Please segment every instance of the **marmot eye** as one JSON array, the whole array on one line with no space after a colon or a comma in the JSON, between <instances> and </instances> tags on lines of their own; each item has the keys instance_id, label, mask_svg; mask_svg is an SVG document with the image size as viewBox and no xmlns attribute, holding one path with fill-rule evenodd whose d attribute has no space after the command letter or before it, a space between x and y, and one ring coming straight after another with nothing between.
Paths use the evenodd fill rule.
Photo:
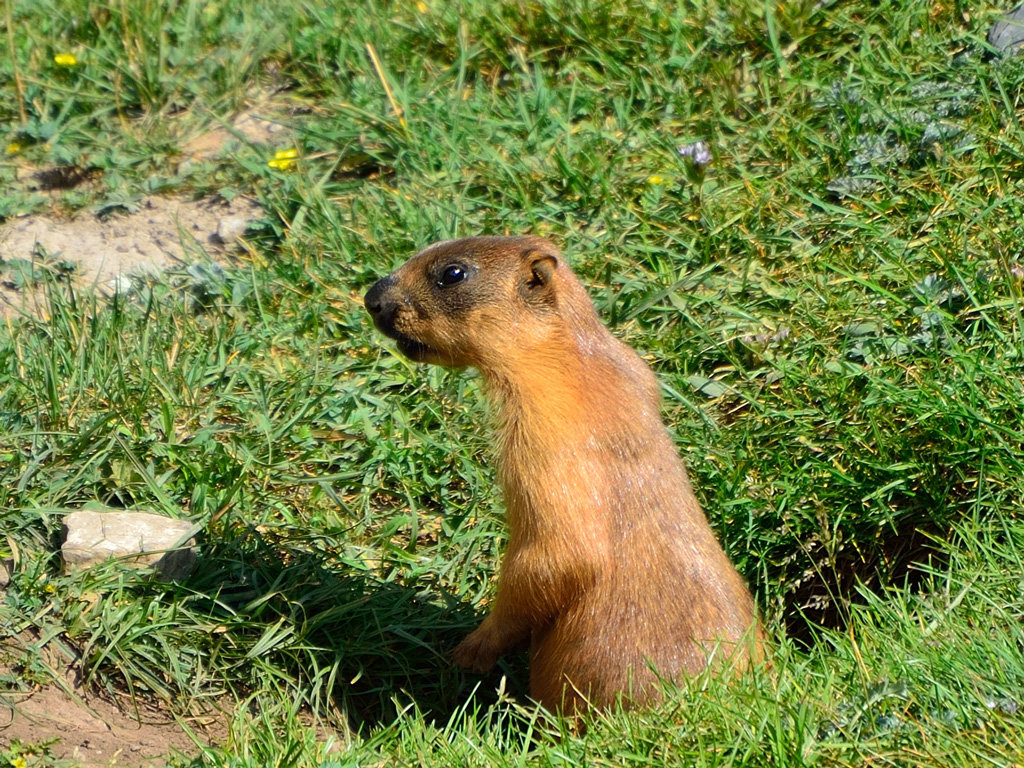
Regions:
<instances>
[{"instance_id":1,"label":"marmot eye","mask_svg":"<svg viewBox=\"0 0 1024 768\"><path fill-rule=\"evenodd\" d=\"M438 278L438 285L445 287L451 286L463 281L467 276L467 272L462 266L456 265L449 265L443 269Z\"/></svg>"}]
</instances>

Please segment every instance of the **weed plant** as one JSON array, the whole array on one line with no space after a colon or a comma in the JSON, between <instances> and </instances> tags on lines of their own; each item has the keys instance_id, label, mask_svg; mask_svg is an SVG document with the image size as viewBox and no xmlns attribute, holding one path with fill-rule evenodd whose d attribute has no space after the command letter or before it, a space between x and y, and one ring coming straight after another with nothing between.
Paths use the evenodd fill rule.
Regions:
<instances>
[{"instance_id":1,"label":"weed plant","mask_svg":"<svg viewBox=\"0 0 1024 768\"><path fill-rule=\"evenodd\" d=\"M230 712L230 735L183 766L428 765L1008 765L1024 763L1024 567L1024 345L1021 338L1024 226L1023 60L987 51L984 31L1001 8L950 2L553 2L272 3L258 0L104 3L11 0L6 6L0 74L0 220L44 209L114 214L149 193L257 195L267 212L238 267L203 260L109 301L73 290L46 269L27 273L47 290L41 314L11 318L0 331L0 553L12 566L0 609L0 648L13 672L0 686L23 689L47 679L40 643L80 659L88 684L122 700L155 699L183 718L214 706ZM755 591L772 638L773 662L732 683L695 679L651 712L599 715L582 735L529 707L522 658L481 679L453 671L446 654L487 608L504 539L482 399L475 376L405 362L367 323L360 296L374 279L432 240L484 232L548 234L564 248L614 332L641 351L660 376L667 420L717 533ZM57 553L63 514L87 506L144 508L203 523L198 570L182 583L165 584L114 565L63 576ZM294 146L243 146L212 160L188 162L184 143L269 93L289 108L277 114ZM22 180L28 167L60 168L91 183L44 194Z\"/></svg>"}]
</instances>

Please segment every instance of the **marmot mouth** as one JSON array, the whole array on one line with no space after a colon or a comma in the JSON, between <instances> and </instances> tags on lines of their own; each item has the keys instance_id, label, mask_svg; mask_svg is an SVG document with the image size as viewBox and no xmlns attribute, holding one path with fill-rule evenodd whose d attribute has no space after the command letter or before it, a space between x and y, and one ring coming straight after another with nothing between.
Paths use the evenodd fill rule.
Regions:
<instances>
[{"instance_id":1,"label":"marmot mouth","mask_svg":"<svg viewBox=\"0 0 1024 768\"><path fill-rule=\"evenodd\" d=\"M398 348L401 353L407 357L415 361L423 361L426 356L431 352L431 348L425 344L409 337L399 334L394 336Z\"/></svg>"},{"instance_id":2,"label":"marmot mouth","mask_svg":"<svg viewBox=\"0 0 1024 768\"><path fill-rule=\"evenodd\" d=\"M393 324L393 318L374 314L373 318L375 326L388 337L394 340L400 352L405 356L417 362L426 362L426 356L433 352L429 346L403 333L395 328Z\"/></svg>"}]
</instances>

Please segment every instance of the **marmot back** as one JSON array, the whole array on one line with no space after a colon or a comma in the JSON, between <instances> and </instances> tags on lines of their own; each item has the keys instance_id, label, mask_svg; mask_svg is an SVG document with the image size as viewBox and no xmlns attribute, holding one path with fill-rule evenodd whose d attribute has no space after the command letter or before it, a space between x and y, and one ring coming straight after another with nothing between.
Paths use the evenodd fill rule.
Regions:
<instances>
[{"instance_id":1,"label":"marmot back","mask_svg":"<svg viewBox=\"0 0 1024 768\"><path fill-rule=\"evenodd\" d=\"M588 704L601 707L617 701L636 705L661 696L657 675L671 679L697 673L718 659L756 653L757 631L752 597L714 536L692 490L683 465L661 420L659 388L652 372L634 351L614 338L601 323L585 291L553 244L538 237L483 237L441 242L425 249L369 290L364 302L376 325L413 361L479 368L497 417L498 471L506 502L509 540L492 613L454 651L458 665L480 672L488 670L502 653L526 641L531 647L531 696L552 710L575 711Z\"/></svg>"}]
</instances>

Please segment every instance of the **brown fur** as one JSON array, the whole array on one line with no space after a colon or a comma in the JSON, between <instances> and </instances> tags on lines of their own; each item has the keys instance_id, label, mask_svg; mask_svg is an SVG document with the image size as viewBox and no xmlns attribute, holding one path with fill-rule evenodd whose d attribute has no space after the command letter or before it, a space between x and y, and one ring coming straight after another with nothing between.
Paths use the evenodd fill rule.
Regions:
<instances>
[{"instance_id":1,"label":"brown fur","mask_svg":"<svg viewBox=\"0 0 1024 768\"><path fill-rule=\"evenodd\" d=\"M693 493L683 465L660 418L658 381L637 354L612 336L599 319L586 292L551 242L535 237L487 237L441 242L426 249L370 289L364 301L377 326L414 360L450 366L474 366L480 370L497 415L499 474L506 501L509 539L493 611L455 650L455 663L478 672L489 670L503 652L528 641L531 648L530 695L551 710L576 711L587 704L642 703L660 697L659 675L672 679L702 671L712 655L745 657L757 648L754 607L749 591L719 545ZM462 270L463 280L443 285L456 277L453 267Z\"/></svg>"}]
</instances>

